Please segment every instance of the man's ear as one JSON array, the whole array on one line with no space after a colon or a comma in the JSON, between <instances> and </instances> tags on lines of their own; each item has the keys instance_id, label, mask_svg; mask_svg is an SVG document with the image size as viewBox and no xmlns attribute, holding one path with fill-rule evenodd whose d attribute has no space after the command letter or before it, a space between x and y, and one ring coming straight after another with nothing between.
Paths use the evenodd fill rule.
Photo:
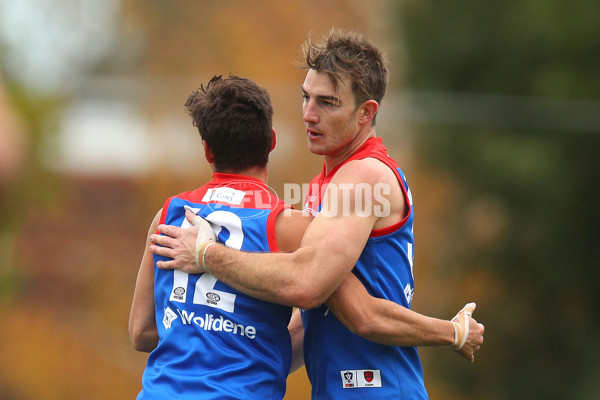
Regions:
<instances>
[{"instance_id":1,"label":"man's ear","mask_svg":"<svg viewBox=\"0 0 600 400\"><path fill-rule=\"evenodd\" d=\"M214 162L214 156L213 152L211 148L205 140L202 141L206 159L209 164L213 164Z\"/></svg>"},{"instance_id":2,"label":"man's ear","mask_svg":"<svg viewBox=\"0 0 600 400\"><path fill-rule=\"evenodd\" d=\"M272 128L272 143L271 147L270 152L274 150L276 146L276 133L274 128Z\"/></svg>"},{"instance_id":3,"label":"man's ear","mask_svg":"<svg viewBox=\"0 0 600 400\"><path fill-rule=\"evenodd\" d=\"M377 113L379 105L375 100L368 100L360 106L361 112L359 119L359 123L364 124L370 122L374 118Z\"/></svg>"}]
</instances>

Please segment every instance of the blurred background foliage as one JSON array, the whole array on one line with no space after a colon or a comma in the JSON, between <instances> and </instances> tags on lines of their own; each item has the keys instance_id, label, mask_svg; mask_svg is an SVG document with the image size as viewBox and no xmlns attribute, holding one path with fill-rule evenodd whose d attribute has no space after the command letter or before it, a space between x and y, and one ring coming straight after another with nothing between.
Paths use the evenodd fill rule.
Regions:
<instances>
[{"instance_id":1,"label":"blurred background foliage","mask_svg":"<svg viewBox=\"0 0 600 400\"><path fill-rule=\"evenodd\" d=\"M465 375L452 368L452 360L443 360L433 351L430 370L446 382L461 382L465 394L481 399L589 399L598 397L600 300L596 286L598 265L597 228L600 219L597 195L600 191L600 51L596 41L600 36L600 4L592 1L569 2L528 0L503 2L465 1L406 2L397 9L402 22L398 31L405 39L409 69L405 85L421 90L420 102L434 106L426 109L435 117L419 127L419 153L429 166L450 174L461 183L453 195L453 213L448 217L449 239L454 242L453 254L432 269L450 268L462 278L486 273L495 289L485 288L494 294L479 301L481 316L487 327L485 348L481 353L487 368L473 368Z\"/></svg>"},{"instance_id":2,"label":"blurred background foliage","mask_svg":"<svg viewBox=\"0 0 600 400\"><path fill-rule=\"evenodd\" d=\"M332 26L362 31L386 49L390 59L391 87L383 102L377 131L408 176L416 204L415 311L447 319L467 301L477 301L475 317L486 325L485 343L472 366L445 349L420 348L431 399L590 399L599 397L600 349L600 296L596 290L600 153L600 4L591 0L455 1L316 0L274 1L53 0L45 2L0 0L0 312L0 400L135 398L147 356L133 351L128 341L127 318L147 226L166 196L199 186L211 176L199 150L200 141L182 108L188 94L215 74L235 74L252 78L272 92L279 145L272 155L269 184L282 196L285 183L306 183L321 169L321 159L307 152L300 113L300 85L305 74L293 66L299 46L310 32L315 39ZM309 386L303 370L289 376L287 400L308 398Z\"/></svg>"}]
</instances>

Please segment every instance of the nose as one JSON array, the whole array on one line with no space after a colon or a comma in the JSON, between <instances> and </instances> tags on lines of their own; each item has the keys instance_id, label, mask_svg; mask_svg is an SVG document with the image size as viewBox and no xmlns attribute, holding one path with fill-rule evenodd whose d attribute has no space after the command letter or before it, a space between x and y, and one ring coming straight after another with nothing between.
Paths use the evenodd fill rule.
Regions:
<instances>
[{"instance_id":1,"label":"nose","mask_svg":"<svg viewBox=\"0 0 600 400\"><path fill-rule=\"evenodd\" d=\"M304 122L311 123L318 123L319 120L318 115L315 109L314 102L310 99L306 100L304 100L303 105L303 118Z\"/></svg>"}]
</instances>

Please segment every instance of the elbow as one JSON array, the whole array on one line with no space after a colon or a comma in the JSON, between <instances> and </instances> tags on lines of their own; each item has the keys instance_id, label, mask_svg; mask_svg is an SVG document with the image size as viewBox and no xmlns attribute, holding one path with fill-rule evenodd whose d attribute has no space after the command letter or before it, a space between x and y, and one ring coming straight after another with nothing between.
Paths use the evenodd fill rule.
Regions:
<instances>
[{"instance_id":1,"label":"elbow","mask_svg":"<svg viewBox=\"0 0 600 400\"><path fill-rule=\"evenodd\" d=\"M364 322L360 322L353 324L352 325L352 326L348 328L355 334L369 340L373 340L375 331L371 323L370 323L366 321Z\"/></svg>"},{"instance_id":2,"label":"elbow","mask_svg":"<svg viewBox=\"0 0 600 400\"><path fill-rule=\"evenodd\" d=\"M136 351L143 351L144 345L140 332L134 328L130 327L129 331L129 335L130 341L133 347Z\"/></svg>"},{"instance_id":3,"label":"elbow","mask_svg":"<svg viewBox=\"0 0 600 400\"><path fill-rule=\"evenodd\" d=\"M133 347L136 351L141 352L150 353L156 346L152 344L147 340L143 340L145 339L140 337L136 337L131 340Z\"/></svg>"},{"instance_id":4,"label":"elbow","mask_svg":"<svg viewBox=\"0 0 600 400\"><path fill-rule=\"evenodd\" d=\"M145 331L140 329L130 328L129 334L131 343L133 347L136 351L150 353L157 346L158 338L150 332Z\"/></svg>"},{"instance_id":5,"label":"elbow","mask_svg":"<svg viewBox=\"0 0 600 400\"><path fill-rule=\"evenodd\" d=\"M296 266L295 273L280 287L279 298L286 299L288 305L300 308L305 310L315 308L325 303L339 283L326 275L320 273L322 266L316 262L320 258L314 254L316 252L301 248L295 252L290 254L291 259L290 264Z\"/></svg>"},{"instance_id":6,"label":"elbow","mask_svg":"<svg viewBox=\"0 0 600 400\"><path fill-rule=\"evenodd\" d=\"M294 306L305 310L315 308L326 302L328 297L328 293L323 293L313 287L307 286L299 287L292 291L288 292L288 295L291 295L290 300L290 304Z\"/></svg>"},{"instance_id":7,"label":"elbow","mask_svg":"<svg viewBox=\"0 0 600 400\"><path fill-rule=\"evenodd\" d=\"M141 345L134 345L134 349L139 352L147 353L151 353L154 349L155 347L144 344L139 344Z\"/></svg>"},{"instance_id":8,"label":"elbow","mask_svg":"<svg viewBox=\"0 0 600 400\"><path fill-rule=\"evenodd\" d=\"M147 350L145 344L139 337L130 335L130 342L131 342L134 349L135 350L139 352L147 352Z\"/></svg>"},{"instance_id":9,"label":"elbow","mask_svg":"<svg viewBox=\"0 0 600 400\"><path fill-rule=\"evenodd\" d=\"M357 335L367 339L371 339L375 330L373 325L373 321L365 315L361 313L354 313L351 318L344 321L347 328L353 333Z\"/></svg>"},{"instance_id":10,"label":"elbow","mask_svg":"<svg viewBox=\"0 0 600 400\"><path fill-rule=\"evenodd\" d=\"M345 326L348 330L357 335L369 340L373 340L378 332L377 320L373 316L372 314L358 308L348 307L348 305L341 309L338 304L333 311L336 316Z\"/></svg>"}]
</instances>

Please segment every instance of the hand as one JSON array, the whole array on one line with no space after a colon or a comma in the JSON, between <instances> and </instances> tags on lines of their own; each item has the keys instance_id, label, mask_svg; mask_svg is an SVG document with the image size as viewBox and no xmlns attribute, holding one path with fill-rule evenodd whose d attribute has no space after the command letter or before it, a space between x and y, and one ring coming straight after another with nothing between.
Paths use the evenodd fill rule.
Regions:
<instances>
[{"instance_id":1,"label":"hand","mask_svg":"<svg viewBox=\"0 0 600 400\"><path fill-rule=\"evenodd\" d=\"M150 246L150 251L155 254L173 259L169 261L157 261L156 266L162 269L178 269L191 274L196 274L206 271L200 266L198 250L199 252L203 244L210 240L214 241L216 237L209 222L197 215L187 207L186 210L186 219L194 226L189 228L182 228L175 226L162 224L158 226L158 231L164 235L154 234L150 236L150 241L154 244Z\"/></svg>"},{"instance_id":2,"label":"hand","mask_svg":"<svg viewBox=\"0 0 600 400\"><path fill-rule=\"evenodd\" d=\"M474 362L474 354L480 347L483 342L484 325L472 318L472 314L476 307L476 303L469 303L463 307L451 321L455 330L455 342L451 347L460 355L472 362Z\"/></svg>"}]
</instances>

